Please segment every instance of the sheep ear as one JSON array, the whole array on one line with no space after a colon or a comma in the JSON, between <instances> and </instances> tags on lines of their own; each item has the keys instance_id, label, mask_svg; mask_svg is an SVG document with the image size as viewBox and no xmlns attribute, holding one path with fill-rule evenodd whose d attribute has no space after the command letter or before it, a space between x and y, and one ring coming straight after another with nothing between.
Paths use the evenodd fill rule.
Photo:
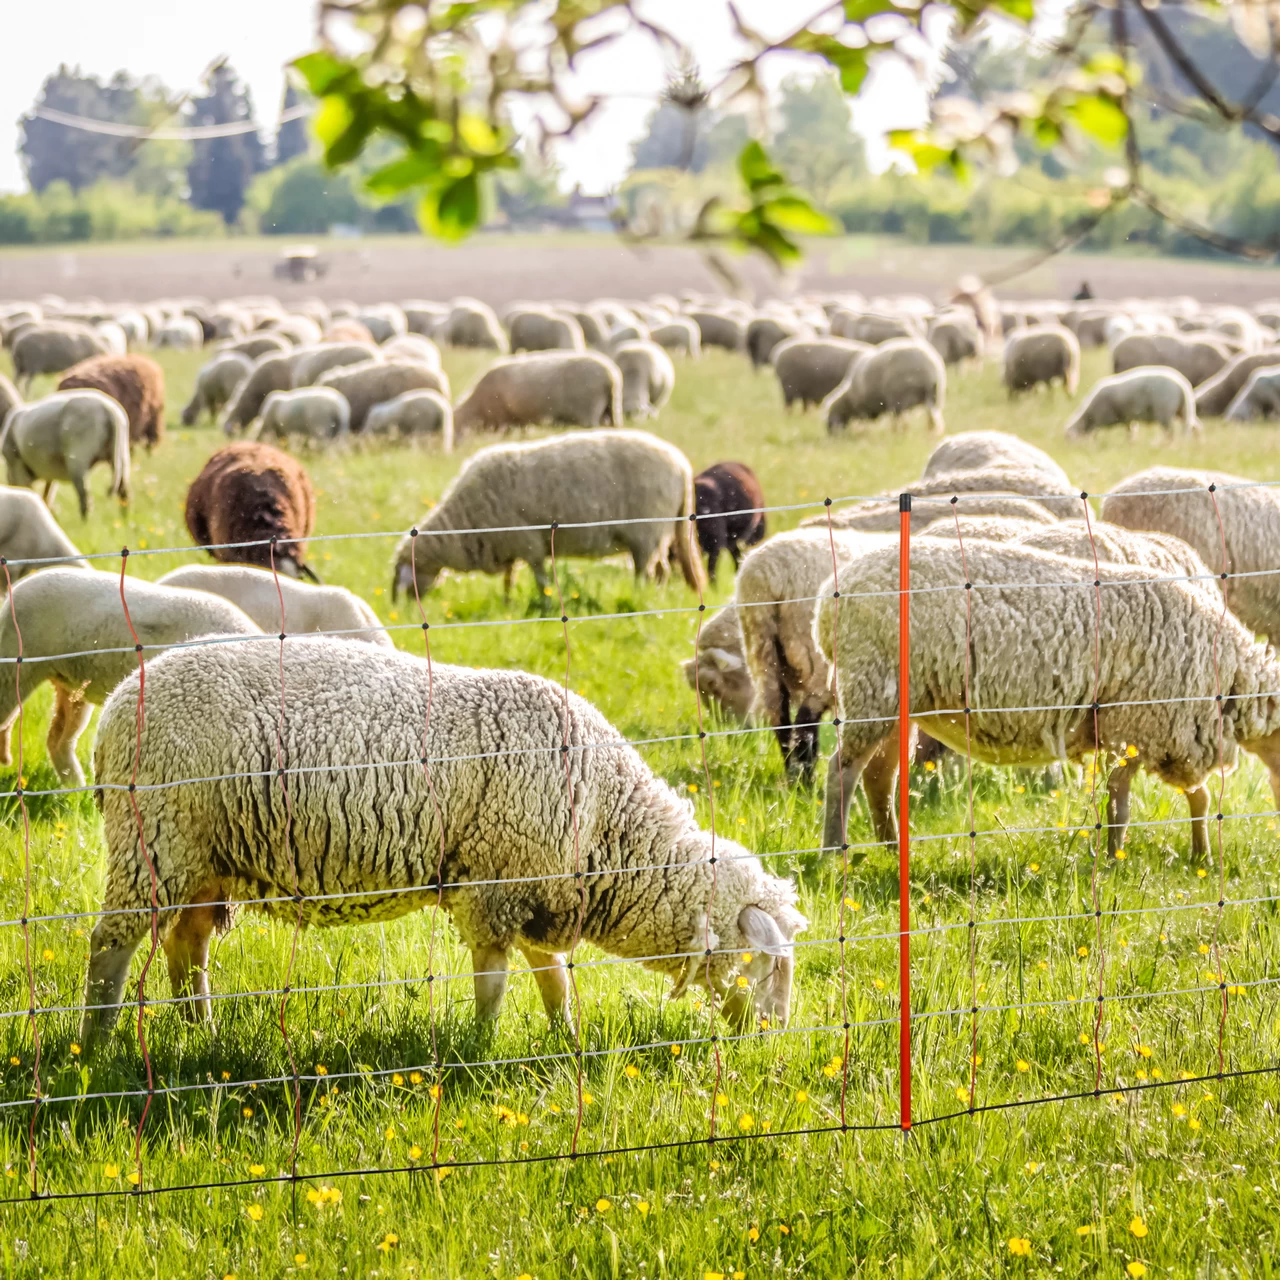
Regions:
<instances>
[{"instance_id":1,"label":"sheep ear","mask_svg":"<svg viewBox=\"0 0 1280 1280\"><path fill-rule=\"evenodd\" d=\"M781 957L787 954L789 949L787 941L774 918L757 906L751 905L743 908L738 917L738 925L747 946L751 949L776 957Z\"/></svg>"},{"instance_id":2,"label":"sheep ear","mask_svg":"<svg viewBox=\"0 0 1280 1280\"><path fill-rule=\"evenodd\" d=\"M710 658L718 670L722 672L730 672L742 669L744 665L743 659L735 654L720 648L713 648L706 650L706 656Z\"/></svg>"}]
</instances>

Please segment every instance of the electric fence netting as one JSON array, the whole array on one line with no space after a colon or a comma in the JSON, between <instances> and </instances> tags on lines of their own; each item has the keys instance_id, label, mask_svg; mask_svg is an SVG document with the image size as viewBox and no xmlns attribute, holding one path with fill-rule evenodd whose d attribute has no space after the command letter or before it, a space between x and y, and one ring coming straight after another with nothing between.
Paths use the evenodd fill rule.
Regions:
<instances>
[{"instance_id":1,"label":"electric fence netting","mask_svg":"<svg viewBox=\"0 0 1280 1280\"><path fill-rule=\"evenodd\" d=\"M842 499L813 504L807 524L829 543L830 578L821 588L736 609L797 608L816 616L809 641L830 669L827 786L780 782L773 754L799 724L730 718L702 685L708 602L625 612L579 612L551 526L551 582L542 614L505 621L449 619L414 578L410 620L388 628L421 674L422 713L404 744L377 740L375 714L317 735L317 689L358 710L366 688L324 689L280 592L278 632L149 645L131 615L129 582L143 549L87 558L116 572L128 646L93 651L137 667L112 701L128 742L86 786L52 785L53 771L30 757L27 697L79 655L24 648L14 590L28 564L1 561L17 652L0 660L13 691L13 779L5 813L15 858L0 930L0 1033L9 1050L0 1078L9 1201L103 1198L276 1184L317 1195L336 1179L393 1175L441 1180L461 1169L794 1140L972 1122L987 1112L1083 1100L1100 1107L1171 1091L1174 1119L1196 1130L1237 1082L1276 1070L1263 1028L1277 1017L1276 904L1266 867L1280 813L1280 671L1251 612L1280 572L1243 551L1249 523L1232 513L1243 485L1144 493L1208 532L1177 564L1117 558L1105 495L1082 494L1056 534L1078 545L1072 556L994 539L965 515L976 494L902 496L894 530L858 545ZM494 625L554 646L554 740L521 739L519 723L467 752L444 750L450 673L432 643ZM577 691L592 630L680 628L694 658L688 700L658 732L589 736ZM190 774L169 732L178 708L163 675L170 651L218 653L219 672L267 652L271 677L223 758L247 767ZM706 900L688 902L688 845L651 840L647 858L618 858L597 813L589 779L637 753L689 801L706 836ZM461 769L491 781L502 768L553 781L526 806L564 829L562 865L520 874L460 858L458 823L497 842L502 822L456 814ZM742 865L759 855L772 875L796 880L806 927L750 952L724 943L714 923ZM526 957L497 1026L476 1020L507 988L507 952L462 946L469 902L512 906L511 934ZM195 1113L269 1128L281 1157L273 1164L231 1165L192 1139ZM46 858L76 812L92 827L105 810L110 877L130 867L129 900L100 894L103 842L82 841L79 882L53 881ZM175 892L173 816L205 814L213 890ZM116 998L108 984L70 986L51 960L70 949L84 971L117 934L129 936ZM629 1080L667 1072L680 1093L677 1135L626 1101ZM358 1163L327 1160L322 1134L341 1109L355 1109L379 1136ZM128 1125L118 1160L86 1172L66 1134ZM645 952L626 939L650 934L628 912L684 918L693 905L698 924L672 947ZM337 812L347 832L375 831L405 854L393 867L328 845ZM768 789L763 840L745 849L739 807ZM560 933L534 923L542 901L562 911ZM150 1176L157 1152L186 1178ZM119 1012L119 1025L91 1045L84 1035ZM679 533L697 556L695 517Z\"/></svg>"}]
</instances>

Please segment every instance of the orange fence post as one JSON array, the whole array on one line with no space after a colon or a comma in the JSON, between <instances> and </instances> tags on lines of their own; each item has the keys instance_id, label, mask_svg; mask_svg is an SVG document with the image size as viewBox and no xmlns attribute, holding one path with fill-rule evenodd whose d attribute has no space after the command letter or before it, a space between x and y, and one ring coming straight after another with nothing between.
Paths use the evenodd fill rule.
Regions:
<instances>
[{"instance_id":1,"label":"orange fence post","mask_svg":"<svg viewBox=\"0 0 1280 1280\"><path fill-rule=\"evenodd\" d=\"M909 694L910 626L910 548L911 494L902 493L900 499L899 696L899 776L898 780L899 822L898 846L900 909L899 985L900 993L900 1121L904 1133L911 1128L910 923L909 874L909 786L910 740Z\"/></svg>"}]
</instances>

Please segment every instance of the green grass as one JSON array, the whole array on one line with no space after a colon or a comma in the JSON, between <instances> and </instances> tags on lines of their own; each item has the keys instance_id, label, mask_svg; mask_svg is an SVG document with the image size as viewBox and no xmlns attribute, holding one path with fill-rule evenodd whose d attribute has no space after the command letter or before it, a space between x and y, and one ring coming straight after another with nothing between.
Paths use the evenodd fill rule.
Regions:
<instances>
[{"instance_id":1,"label":"green grass","mask_svg":"<svg viewBox=\"0 0 1280 1280\"><path fill-rule=\"evenodd\" d=\"M473 1035L467 955L429 911L389 925L308 933L299 942L294 987L286 1015L304 1085L299 1172L427 1166L424 1170L287 1184L257 1182L288 1171L294 1131L291 1088L236 1082L290 1075L274 997L218 1001L216 1032L190 1028L166 1005L145 1019L158 1084L195 1087L156 1099L144 1126L145 1185L248 1180L227 1190L30 1204L26 1198L27 1107L0 1110L6 1274L516 1276L892 1275L1121 1275L1138 1260L1154 1275L1271 1276L1276 1261L1275 1082L1271 1076L1174 1084L1218 1070L1219 1005L1213 946L1233 987L1223 1040L1228 1069L1267 1066L1276 1059L1280 1012L1270 980L1276 968L1275 902L1217 908L1220 867L1191 862L1186 823L1134 828L1125 860L1097 865L1101 923L1092 916L1089 781L978 769L975 801L979 843L917 838L912 873L913 938L913 993L915 1022L913 1064L917 1118L965 1110L973 1049L970 982L970 900L977 1004L1004 1007L978 1016L976 1090L979 1106L1094 1089L1093 1000L1104 963L1103 1044L1103 1098L1007 1109L900 1132L816 1133L761 1139L762 1133L839 1127L841 1087L850 1126L897 1123L897 862L879 850L848 867L779 855L772 869L802 875L802 907L812 922L799 956L793 1032L722 1044L718 1074L702 1000L665 1001L663 982L633 966L588 964L580 970L585 1048L581 1150L705 1139L713 1110L721 1133L755 1139L625 1155L431 1172L433 1027L425 971L463 975L434 987L434 1024L444 1073L438 1149L442 1161L520 1160L568 1150L578 1103L570 1042L548 1029L528 975L516 974L500 1027L489 1043ZM910 483L932 444L921 425L829 438L815 415L784 415L772 379L718 352L680 368L674 400L655 425L699 466L733 457L755 466L772 504L803 503ZM621 563L561 565L571 622L570 681L631 738L697 732L695 701L676 664L691 652L697 617L683 586L636 586ZM142 1100L78 1096L146 1088L132 1019L90 1063L73 1050L74 1014L40 1016L43 1093L76 1098L42 1106L34 1129L41 1189L53 1192L126 1190ZM313 559L324 578L361 592L389 624L412 620L389 599L392 540L438 495L465 455L356 450L306 460L320 494L318 534L387 531L388 538L315 543ZM953 382L949 429L1009 428L1049 449L1091 491L1157 458L1270 477L1269 429L1210 427L1205 443L1118 434L1067 446L1062 396L1007 403L992 368ZM708 738L709 790L696 740L646 746L645 757L726 833L767 855L819 844L820 793L786 788L769 734ZM495 579L447 576L426 603L433 624L513 619L513 627L432 626L436 659L565 675L564 641L524 570L509 601ZM219 441L208 428L173 432L155 454L135 456L135 499L126 513L100 496L86 524L61 492L57 515L86 551L185 545L184 488ZM84 796L32 800L30 913L91 913L99 903L103 849L96 810ZM249 914L216 946L211 979L219 994L278 989L292 945L291 929ZM80 998L91 917L30 926L36 1001L71 1006ZM1277 896L1274 820L1224 823L1224 895L1233 902ZM955 832L965 825L965 774L954 763L910 779L917 837ZM31 1098L33 1047L24 1017L0 1021L0 1104ZM23 915L24 840L11 811L0 833L0 916ZM29 1000L21 930L0 929L0 1009L23 1010ZM23 740L29 789L55 785L42 748L51 699L29 702ZM1226 813L1265 812L1273 806L1261 769L1250 761L1228 780ZM1184 817L1182 798L1143 778L1134 789L1135 823ZM199 358L167 354L172 418L186 397ZM188 556L131 556L128 571L156 577ZM582 615L659 609L682 611L594 623ZM447 356L458 389L481 362ZM146 990L167 997L163 963L155 964ZM867 820L855 808L850 840L870 840ZM836 945L843 898L848 943ZM420 631L394 633L412 651Z\"/></svg>"}]
</instances>

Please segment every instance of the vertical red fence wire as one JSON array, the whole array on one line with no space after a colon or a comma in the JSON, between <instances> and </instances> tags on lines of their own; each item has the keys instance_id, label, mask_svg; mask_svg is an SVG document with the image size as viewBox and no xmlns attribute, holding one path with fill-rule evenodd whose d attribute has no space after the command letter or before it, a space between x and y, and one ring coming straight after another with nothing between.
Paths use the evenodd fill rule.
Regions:
<instances>
[{"instance_id":1,"label":"vertical red fence wire","mask_svg":"<svg viewBox=\"0 0 1280 1280\"><path fill-rule=\"evenodd\" d=\"M900 1122L904 1133L911 1129L911 1050L910 977L909 774L910 754L909 677L910 649L910 551L911 495L904 493L900 495L899 692L899 835L898 844L900 904L899 908L900 1082Z\"/></svg>"}]
</instances>

